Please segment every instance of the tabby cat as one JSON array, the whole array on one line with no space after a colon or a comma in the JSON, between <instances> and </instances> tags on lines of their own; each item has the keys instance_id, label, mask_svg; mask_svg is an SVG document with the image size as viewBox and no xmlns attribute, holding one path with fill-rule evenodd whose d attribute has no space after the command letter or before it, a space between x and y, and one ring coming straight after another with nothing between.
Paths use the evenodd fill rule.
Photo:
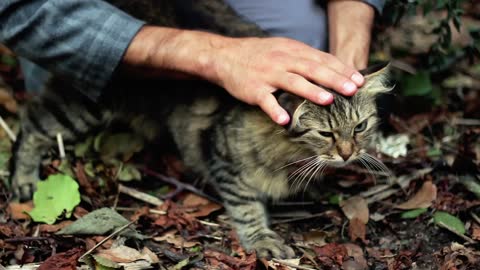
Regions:
<instances>
[{"instance_id":1,"label":"tabby cat","mask_svg":"<svg viewBox=\"0 0 480 270\"><path fill-rule=\"evenodd\" d=\"M207 82L162 80L154 82L131 81L114 84L104 94L100 101L95 103L80 93L73 90L69 84L54 78L44 93L30 101L22 114L22 127L14 151L12 178L15 193L22 198L29 198L33 191L42 154L55 145L55 137L60 132L67 143L75 142L95 129L104 127L115 121L125 121L148 140L154 140L159 132L167 130L171 135L187 167L212 183L222 198L227 211L244 247L255 250L262 257L270 256L282 258L294 257L294 251L269 227L265 204L269 200L277 200L293 194L306 185L327 166L341 166L356 160L371 162L371 157L364 151L376 129L377 123L375 97L391 89L385 85L388 67L382 66L366 74L366 83L354 97L336 95L332 105L320 106L295 96L285 93L278 94L279 103L290 113L292 119L287 128L276 125L258 108L236 101L223 90ZM192 10L204 12L213 19L205 24L205 28L235 36L246 35L260 36L264 33L255 26L241 21L233 12L219 0L205 1L192 1ZM185 26L171 15L183 12L175 6L161 9L169 14L145 15L159 21L167 15L165 25ZM132 8L132 4L146 1L127 1L125 6L122 1L113 1L121 7L138 11L143 9ZM221 16L212 7L222 8ZM227 24L231 23L229 30L223 30Z\"/></svg>"}]
</instances>

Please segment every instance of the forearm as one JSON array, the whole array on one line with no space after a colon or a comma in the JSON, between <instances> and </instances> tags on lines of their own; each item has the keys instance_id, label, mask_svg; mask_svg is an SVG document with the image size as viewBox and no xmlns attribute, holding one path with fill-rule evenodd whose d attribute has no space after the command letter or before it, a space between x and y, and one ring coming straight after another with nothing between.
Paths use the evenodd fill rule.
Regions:
<instances>
[{"instance_id":1,"label":"forearm","mask_svg":"<svg viewBox=\"0 0 480 270\"><path fill-rule=\"evenodd\" d=\"M143 24L139 21L103 1L94 0L0 0L0 42L4 43L18 54L53 72L69 79L75 87L83 91L93 98L97 98L110 79L132 39Z\"/></svg>"},{"instance_id":2,"label":"forearm","mask_svg":"<svg viewBox=\"0 0 480 270\"><path fill-rule=\"evenodd\" d=\"M375 12L374 8L368 4L360 1L350 0L329 0L328 5L329 43L330 52L346 64L357 69L362 69L366 67L368 63L368 59L371 36L371 30L374 18Z\"/></svg>"}]
</instances>

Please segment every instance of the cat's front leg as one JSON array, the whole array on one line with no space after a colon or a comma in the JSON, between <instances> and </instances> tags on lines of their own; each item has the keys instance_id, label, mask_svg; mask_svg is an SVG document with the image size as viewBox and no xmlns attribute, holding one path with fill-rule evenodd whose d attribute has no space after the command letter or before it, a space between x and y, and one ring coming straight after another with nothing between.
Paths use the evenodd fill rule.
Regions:
<instances>
[{"instance_id":1,"label":"cat's front leg","mask_svg":"<svg viewBox=\"0 0 480 270\"><path fill-rule=\"evenodd\" d=\"M223 177L223 181L217 182L219 192L222 197L226 209L230 217L243 246L248 250L256 250L258 257L292 258L295 254L292 248L285 244L284 240L276 233L268 227L268 216L264 203L259 196L258 189L248 186L237 176L238 177L228 180Z\"/></svg>"}]
</instances>

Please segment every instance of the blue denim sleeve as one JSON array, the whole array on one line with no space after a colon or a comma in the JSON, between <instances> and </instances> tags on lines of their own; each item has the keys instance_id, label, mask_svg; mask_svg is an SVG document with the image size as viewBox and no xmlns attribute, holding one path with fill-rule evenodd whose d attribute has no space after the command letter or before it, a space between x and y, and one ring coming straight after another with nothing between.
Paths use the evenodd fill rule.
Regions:
<instances>
[{"instance_id":1,"label":"blue denim sleeve","mask_svg":"<svg viewBox=\"0 0 480 270\"><path fill-rule=\"evenodd\" d=\"M382 14L383 8L385 4L385 0L363 0L363 2L367 3L374 7L378 14Z\"/></svg>"},{"instance_id":2,"label":"blue denim sleeve","mask_svg":"<svg viewBox=\"0 0 480 270\"><path fill-rule=\"evenodd\" d=\"M74 86L95 99L100 95L101 91L108 83L132 39L144 23L134 18L105 2L100 0L0 0L0 42L5 44L19 55L28 59L53 73L65 76L73 82Z\"/></svg>"}]
</instances>

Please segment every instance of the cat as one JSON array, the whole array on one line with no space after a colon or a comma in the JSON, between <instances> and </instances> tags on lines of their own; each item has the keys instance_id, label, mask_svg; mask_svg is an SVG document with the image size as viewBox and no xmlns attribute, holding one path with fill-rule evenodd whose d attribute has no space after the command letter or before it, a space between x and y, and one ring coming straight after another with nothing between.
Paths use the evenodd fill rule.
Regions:
<instances>
[{"instance_id":1,"label":"cat","mask_svg":"<svg viewBox=\"0 0 480 270\"><path fill-rule=\"evenodd\" d=\"M59 78L54 78L42 95L32 99L22 112L21 130L14 148L11 179L15 194L22 198L30 198L34 189L42 154L55 145L56 134L61 133L66 143L73 143L97 128L102 128L117 120L127 123L147 140L154 140L160 132L167 130L173 139L186 166L209 181L217 189L242 244L248 250L255 250L260 257L292 258L295 254L293 249L268 226L268 215L264 206L268 200L278 200L293 194L306 185L327 166L342 166L356 160L372 162L365 150L376 130L377 122L375 99L377 95L390 91L386 83L388 75L388 64L364 71L366 82L352 98L334 94L334 103L328 106L321 106L285 92L278 94L278 101L291 115L291 122L285 127L275 124L260 109L235 100L219 87L206 82L162 80L153 82L135 81L116 83L106 90L99 102L94 102L79 92L73 90L70 85ZM233 24L228 33L234 36L249 35L261 36L265 34L258 27L243 21L219 0L206 1L192 1L192 10L205 10L212 11L211 7L216 5L231 12L220 17L230 19ZM173 7L163 9L169 13L168 18L177 18L170 12L182 12ZM215 31L215 23L206 25L210 31ZM176 19L166 23L184 25ZM121 6L122 1L112 1ZM211 17L219 16L216 11ZM151 16L157 20L162 17Z\"/></svg>"}]
</instances>

